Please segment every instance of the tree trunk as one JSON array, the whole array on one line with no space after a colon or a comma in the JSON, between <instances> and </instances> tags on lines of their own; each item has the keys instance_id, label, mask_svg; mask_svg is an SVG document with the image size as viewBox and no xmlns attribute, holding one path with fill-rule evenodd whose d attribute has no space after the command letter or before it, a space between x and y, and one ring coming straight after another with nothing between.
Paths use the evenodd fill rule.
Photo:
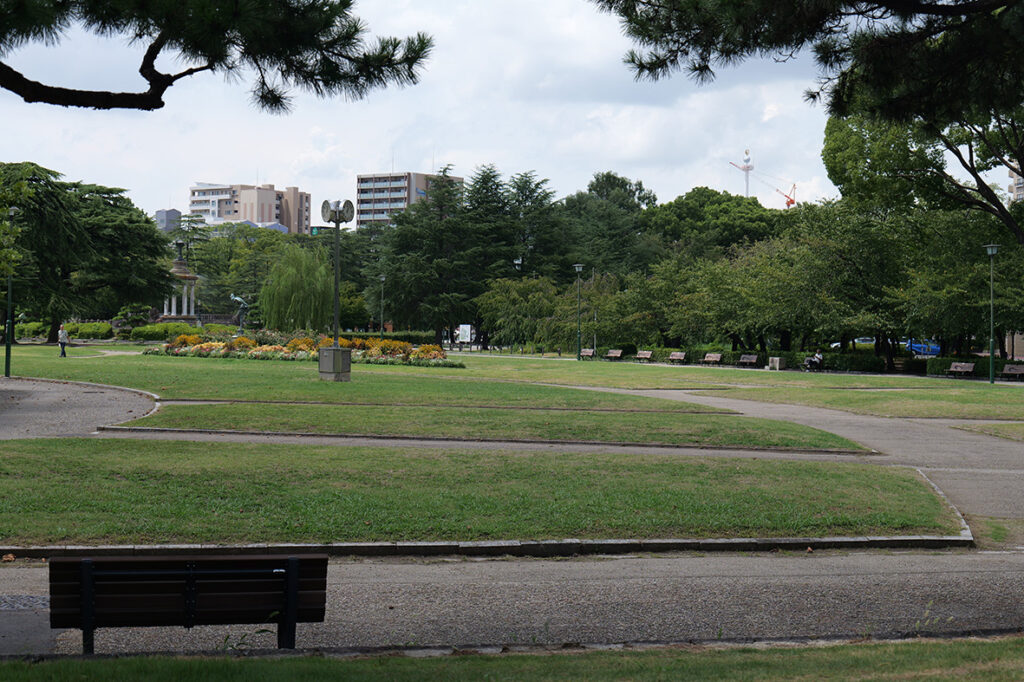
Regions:
<instances>
[{"instance_id":1,"label":"tree trunk","mask_svg":"<svg viewBox=\"0 0 1024 682\"><path fill-rule=\"evenodd\" d=\"M789 330L782 330L779 337L780 347L781 350L786 352L791 351L792 347L792 332Z\"/></svg>"},{"instance_id":2,"label":"tree trunk","mask_svg":"<svg viewBox=\"0 0 1024 682\"><path fill-rule=\"evenodd\" d=\"M1000 358L1006 361L1008 357L1006 343L1006 335L1005 331L997 330L996 332L996 336L998 344L998 350Z\"/></svg>"},{"instance_id":3,"label":"tree trunk","mask_svg":"<svg viewBox=\"0 0 1024 682\"><path fill-rule=\"evenodd\" d=\"M58 318L53 318L48 332L46 343L52 344L57 343L59 328L62 322Z\"/></svg>"}]
</instances>

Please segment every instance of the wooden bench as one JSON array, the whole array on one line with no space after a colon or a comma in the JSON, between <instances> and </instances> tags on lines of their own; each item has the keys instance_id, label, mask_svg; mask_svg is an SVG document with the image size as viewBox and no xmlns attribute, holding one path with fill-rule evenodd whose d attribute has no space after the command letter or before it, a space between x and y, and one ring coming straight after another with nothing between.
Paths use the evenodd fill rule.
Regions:
<instances>
[{"instance_id":1,"label":"wooden bench","mask_svg":"<svg viewBox=\"0 0 1024 682\"><path fill-rule=\"evenodd\" d=\"M1016 379L1020 379L1024 378L1024 365L1018 364L1006 364L1003 368L1000 374L1003 377Z\"/></svg>"},{"instance_id":2,"label":"wooden bench","mask_svg":"<svg viewBox=\"0 0 1024 682\"><path fill-rule=\"evenodd\" d=\"M950 367L945 373L955 376L961 376L966 377L973 376L974 373L975 363L961 362L953 362Z\"/></svg>"},{"instance_id":3,"label":"wooden bench","mask_svg":"<svg viewBox=\"0 0 1024 682\"><path fill-rule=\"evenodd\" d=\"M590 348L585 348L580 351L580 358L595 358L595 350Z\"/></svg>"},{"instance_id":4,"label":"wooden bench","mask_svg":"<svg viewBox=\"0 0 1024 682\"><path fill-rule=\"evenodd\" d=\"M757 354L742 354L737 362L737 366L756 367L759 363Z\"/></svg>"},{"instance_id":5,"label":"wooden bench","mask_svg":"<svg viewBox=\"0 0 1024 682\"><path fill-rule=\"evenodd\" d=\"M295 556L277 555L54 557L49 560L50 628L77 628L83 630L83 654L92 654L94 649L94 630L101 627L181 626L277 623L278 648L295 649L296 622L323 622L326 602L327 554Z\"/></svg>"},{"instance_id":6,"label":"wooden bench","mask_svg":"<svg viewBox=\"0 0 1024 682\"><path fill-rule=\"evenodd\" d=\"M668 361L671 363L681 363L685 361L686 357L686 353L681 351L676 351L671 353L668 357Z\"/></svg>"},{"instance_id":7,"label":"wooden bench","mask_svg":"<svg viewBox=\"0 0 1024 682\"><path fill-rule=\"evenodd\" d=\"M622 349L609 349L606 353L604 357L607 360L620 360L622 357Z\"/></svg>"},{"instance_id":8,"label":"wooden bench","mask_svg":"<svg viewBox=\"0 0 1024 682\"><path fill-rule=\"evenodd\" d=\"M722 360L722 353L706 353L705 357L700 361L702 365L703 364L721 364Z\"/></svg>"},{"instance_id":9,"label":"wooden bench","mask_svg":"<svg viewBox=\"0 0 1024 682\"><path fill-rule=\"evenodd\" d=\"M648 350L641 350L637 352L635 358L638 361L651 361L653 352Z\"/></svg>"}]
</instances>

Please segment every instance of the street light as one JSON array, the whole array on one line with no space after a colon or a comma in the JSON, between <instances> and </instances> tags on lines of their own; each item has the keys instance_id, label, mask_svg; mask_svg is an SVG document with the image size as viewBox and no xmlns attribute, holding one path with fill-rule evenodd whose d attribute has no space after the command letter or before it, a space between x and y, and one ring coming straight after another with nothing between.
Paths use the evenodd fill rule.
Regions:
<instances>
[{"instance_id":1,"label":"street light","mask_svg":"<svg viewBox=\"0 0 1024 682\"><path fill-rule=\"evenodd\" d=\"M8 272L7 279L7 314L5 330L5 371L4 376L10 378L11 347L14 330L13 324L12 289L13 262ZM13 218L19 210L17 207L12 206L8 208L8 220L13 222Z\"/></svg>"},{"instance_id":2,"label":"street light","mask_svg":"<svg viewBox=\"0 0 1024 682\"><path fill-rule=\"evenodd\" d=\"M999 244L989 244L984 247L990 260L990 344L989 367L989 376L990 384L994 384L994 351L995 347L994 338L994 256L998 253Z\"/></svg>"},{"instance_id":3,"label":"street light","mask_svg":"<svg viewBox=\"0 0 1024 682\"><path fill-rule=\"evenodd\" d=\"M381 285L381 297L380 302L381 306L380 321L380 336L383 340L384 332L384 284L386 279L386 275L380 275L379 278Z\"/></svg>"},{"instance_id":4,"label":"street light","mask_svg":"<svg viewBox=\"0 0 1024 682\"><path fill-rule=\"evenodd\" d=\"M581 342L581 273L583 269L583 264L574 264L573 266L577 274L577 296L578 300L577 321L577 360L582 361L581 349L582 351Z\"/></svg>"}]
</instances>

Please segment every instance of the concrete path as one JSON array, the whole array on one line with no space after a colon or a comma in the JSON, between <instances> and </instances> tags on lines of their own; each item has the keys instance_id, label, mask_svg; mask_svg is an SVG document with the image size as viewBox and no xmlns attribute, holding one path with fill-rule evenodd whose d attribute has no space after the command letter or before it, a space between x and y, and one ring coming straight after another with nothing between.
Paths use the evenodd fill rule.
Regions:
<instances>
[{"instance_id":1,"label":"concrete path","mask_svg":"<svg viewBox=\"0 0 1024 682\"><path fill-rule=\"evenodd\" d=\"M0 439L72 436L81 436L93 433L98 425L120 423L147 414L155 405L153 398L141 392L104 386L69 382L0 377Z\"/></svg>"},{"instance_id":2,"label":"concrete path","mask_svg":"<svg viewBox=\"0 0 1024 682\"><path fill-rule=\"evenodd\" d=\"M823 553L792 555L731 555L594 558L568 561L529 560L433 561L332 561L329 568L327 615L324 624L299 624L299 648L471 646L495 647L536 644L780 640L907 636L919 633L978 634L1015 631L1024 621L1024 555L1017 553ZM127 629L99 630L96 635L96 653L213 650L225 646L274 647L274 634L256 635L257 626L230 627ZM17 573L26 608L4 612L0 622L0 653L32 653L33 647L69 654L81 652L79 631L59 632L55 642L46 642L45 620L32 613L27 596L46 596L46 568L0 568L0 582Z\"/></svg>"}]
</instances>

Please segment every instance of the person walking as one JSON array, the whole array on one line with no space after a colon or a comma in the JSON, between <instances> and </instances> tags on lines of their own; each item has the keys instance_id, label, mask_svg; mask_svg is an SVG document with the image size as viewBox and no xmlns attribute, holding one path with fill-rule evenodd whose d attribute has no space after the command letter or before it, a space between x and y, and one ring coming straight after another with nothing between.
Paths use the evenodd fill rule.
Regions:
<instances>
[{"instance_id":1,"label":"person walking","mask_svg":"<svg viewBox=\"0 0 1024 682\"><path fill-rule=\"evenodd\" d=\"M60 348L60 353L59 357L66 357L66 347L69 342L69 336L63 324L61 324L59 329L58 336L58 341Z\"/></svg>"}]
</instances>

